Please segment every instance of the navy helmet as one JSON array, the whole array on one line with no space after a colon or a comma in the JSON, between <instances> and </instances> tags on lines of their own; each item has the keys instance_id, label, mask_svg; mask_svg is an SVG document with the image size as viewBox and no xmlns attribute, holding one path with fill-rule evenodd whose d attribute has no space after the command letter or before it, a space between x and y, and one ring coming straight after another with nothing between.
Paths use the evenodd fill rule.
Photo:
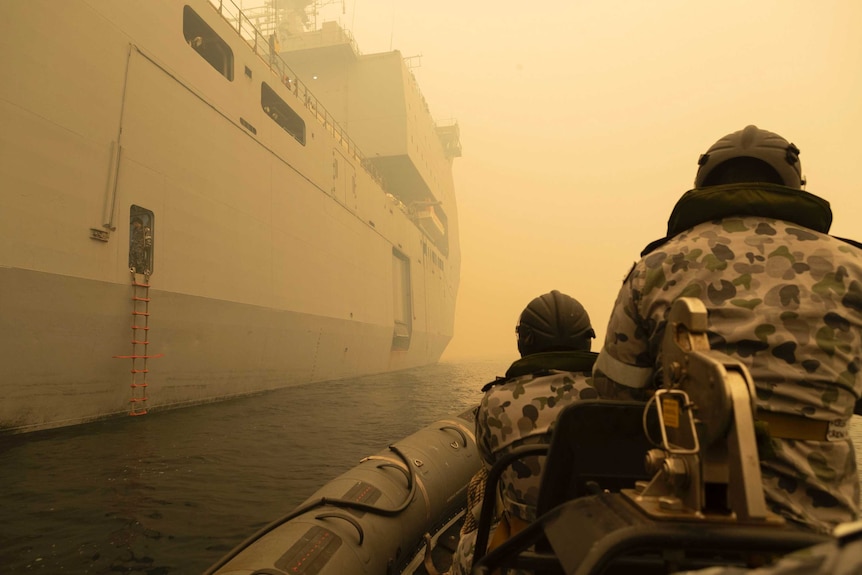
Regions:
<instances>
[{"instance_id":1,"label":"navy helmet","mask_svg":"<svg viewBox=\"0 0 862 575\"><path fill-rule=\"evenodd\" d=\"M754 125L750 125L741 130L727 135L715 142L698 160L699 167L695 179L695 187L699 188L724 184L750 182L767 182L801 190L806 181L802 175L799 157L800 151L796 146L777 134L761 129Z\"/></svg>"},{"instance_id":2,"label":"navy helmet","mask_svg":"<svg viewBox=\"0 0 862 575\"><path fill-rule=\"evenodd\" d=\"M595 336L588 313L577 300L556 290L553 290L532 300L523 311L516 327L518 338L518 350L522 356L549 351L590 351L591 341Z\"/></svg>"}]
</instances>

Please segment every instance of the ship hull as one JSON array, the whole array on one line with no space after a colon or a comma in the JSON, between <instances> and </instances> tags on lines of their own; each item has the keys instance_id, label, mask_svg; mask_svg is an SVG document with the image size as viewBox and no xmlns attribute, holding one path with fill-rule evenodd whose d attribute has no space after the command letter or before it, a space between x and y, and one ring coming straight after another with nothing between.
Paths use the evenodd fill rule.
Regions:
<instances>
[{"instance_id":1,"label":"ship hull","mask_svg":"<svg viewBox=\"0 0 862 575\"><path fill-rule=\"evenodd\" d=\"M182 407L296 385L411 368L438 360L449 338L415 332L410 351L389 352L393 332L389 327L227 302L198 296L151 290L152 336L160 356L149 361L152 373L148 404L150 409ZM6 431L24 432L91 421L129 412L130 360L118 356L130 352L130 286L44 273L0 268L0 298L17 303L4 309L0 321L0 347L4 372L0 418Z\"/></svg>"},{"instance_id":2,"label":"ship hull","mask_svg":"<svg viewBox=\"0 0 862 575\"><path fill-rule=\"evenodd\" d=\"M435 247L398 199L387 193L325 116L273 79L273 71L210 3L157 0L143 4L72 0L59 6L52 2L5 3L1 47L9 53L27 52L12 65L18 82L0 85L0 176L5 190L0 196L0 360L6 376L0 380L0 431L21 432L73 424L133 411L191 405L293 385L406 369L437 361L451 337L459 266L454 196L449 202L450 237L447 256ZM189 7L226 41L240 65L232 82L213 70L183 39ZM261 105L261 83L270 82L306 125L307 141L299 142L268 117ZM133 215L143 213L148 225L148 274L130 273ZM146 397L142 405L129 405L133 396ZM131 384L144 381L147 387L133 390Z\"/></svg>"}]
</instances>

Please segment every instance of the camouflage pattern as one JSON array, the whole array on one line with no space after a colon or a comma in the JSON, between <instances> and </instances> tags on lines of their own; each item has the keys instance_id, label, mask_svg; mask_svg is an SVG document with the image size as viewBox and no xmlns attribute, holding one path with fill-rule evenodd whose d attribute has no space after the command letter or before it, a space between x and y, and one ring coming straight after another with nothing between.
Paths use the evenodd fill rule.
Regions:
<instances>
[{"instance_id":1,"label":"camouflage pattern","mask_svg":"<svg viewBox=\"0 0 862 575\"><path fill-rule=\"evenodd\" d=\"M661 362L658 353L671 303L680 296L701 298L709 313L711 347L741 361L750 371L756 385L758 410L784 413L829 422L828 440L816 441L771 438L774 456L760 457L767 500L775 512L818 531L828 531L837 524L858 518L859 486L854 449L846 428L862 387L862 251L835 238L784 221L760 217L740 217L699 224L667 241L636 264L623 284L607 328L605 344L594 371L631 387L653 389L658 386L653 370Z\"/></svg>"},{"instance_id":2,"label":"camouflage pattern","mask_svg":"<svg viewBox=\"0 0 862 575\"><path fill-rule=\"evenodd\" d=\"M487 385L477 413L476 428L476 442L487 470L497 459L512 449L521 445L550 442L554 422L562 409L577 399L596 399L598 395L591 385L590 371L573 372L554 369L545 369L512 377ZM530 457L517 462L500 477L500 489L503 511L529 522L535 519L537 498L544 457ZM462 532L449 575L470 575L477 531ZM564 355L577 355L591 363L595 355L587 352L561 353L527 355L512 365L506 375L519 373L529 366L544 362L561 365ZM520 570L507 570L507 575L530 575Z\"/></svg>"},{"instance_id":3,"label":"camouflage pattern","mask_svg":"<svg viewBox=\"0 0 862 575\"><path fill-rule=\"evenodd\" d=\"M452 565L445 575L470 575L473 557L475 553L475 544L477 537L477 529L480 516L485 486L487 481L487 470L482 466L476 473L468 484L467 503L467 509L460 533L458 544L454 552ZM492 525L492 534L494 529Z\"/></svg>"},{"instance_id":4,"label":"camouflage pattern","mask_svg":"<svg viewBox=\"0 0 862 575\"><path fill-rule=\"evenodd\" d=\"M548 370L539 373L519 376L489 388L482 399L477 416L476 431L477 445L486 467L490 468L498 458L518 446L530 444L549 443L553 426L560 411L566 406L578 399L597 399L598 394L591 384L591 372L571 372L556 370ZM535 511L544 456L534 456L517 461L501 475L500 486L503 507L506 512L528 522L535 520Z\"/></svg>"},{"instance_id":5,"label":"camouflage pattern","mask_svg":"<svg viewBox=\"0 0 862 575\"><path fill-rule=\"evenodd\" d=\"M477 536L477 532L474 528L474 530L461 534L458 544L454 553L452 565L445 575L470 575L472 569L473 557L475 553L475 544Z\"/></svg>"}]
</instances>

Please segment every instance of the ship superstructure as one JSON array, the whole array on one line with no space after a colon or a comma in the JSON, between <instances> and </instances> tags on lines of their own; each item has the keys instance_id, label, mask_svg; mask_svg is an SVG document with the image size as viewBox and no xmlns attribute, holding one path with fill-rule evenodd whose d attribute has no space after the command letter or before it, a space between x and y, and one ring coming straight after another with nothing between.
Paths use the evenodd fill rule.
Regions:
<instances>
[{"instance_id":1,"label":"ship superstructure","mask_svg":"<svg viewBox=\"0 0 862 575\"><path fill-rule=\"evenodd\" d=\"M108 0L31 1L3 4L0 43L7 57L7 81L0 84L0 179L0 365L0 430L19 432L78 423L111 415L201 403L280 387L408 368L437 361L451 337L460 265L456 208L451 164L461 151L457 124L437 126L400 52L361 55L350 35L334 22L308 30L300 12L271 11L273 19L242 11L230 0L119 2Z\"/></svg>"}]
</instances>

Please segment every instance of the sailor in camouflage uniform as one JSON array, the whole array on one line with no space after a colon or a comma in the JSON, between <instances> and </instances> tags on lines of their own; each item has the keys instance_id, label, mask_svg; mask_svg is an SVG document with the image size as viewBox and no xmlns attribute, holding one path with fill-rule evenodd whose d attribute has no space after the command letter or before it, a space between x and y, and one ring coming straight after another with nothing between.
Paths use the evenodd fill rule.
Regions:
<instances>
[{"instance_id":1,"label":"sailor in camouflage uniform","mask_svg":"<svg viewBox=\"0 0 862 575\"><path fill-rule=\"evenodd\" d=\"M797 524L822 532L858 517L860 491L854 448L846 427L862 391L862 254L859 244L827 235L833 217L827 202L803 190L798 148L777 134L749 126L718 141L700 159L694 189L685 193L676 205L669 220L667 237L648 245L622 285L609 322L605 344L595 366L594 376L602 375L638 395L661 386L659 347L673 300L689 295L702 299L709 313L711 347L741 361L750 371L757 390L756 425L761 432L759 449L766 499L772 510Z\"/></svg>"},{"instance_id":2,"label":"sailor in camouflage uniform","mask_svg":"<svg viewBox=\"0 0 862 575\"><path fill-rule=\"evenodd\" d=\"M595 336L587 312L579 302L569 296L554 290L532 300L522 313L517 326L518 349L522 357L511 365L505 376L482 387L485 393L477 412L476 441L486 469L490 469L496 460L518 446L549 443L553 425L560 411L577 399L596 399L599 395L591 385L591 370L597 354L590 352L591 341ZM544 457L534 456L516 461L501 477L498 501L502 503L499 513L500 518L489 546L489 550L506 539L503 534L513 534L535 519L537 498ZM475 545L476 531L462 534L450 574L465 575L470 572Z\"/></svg>"}]
</instances>

